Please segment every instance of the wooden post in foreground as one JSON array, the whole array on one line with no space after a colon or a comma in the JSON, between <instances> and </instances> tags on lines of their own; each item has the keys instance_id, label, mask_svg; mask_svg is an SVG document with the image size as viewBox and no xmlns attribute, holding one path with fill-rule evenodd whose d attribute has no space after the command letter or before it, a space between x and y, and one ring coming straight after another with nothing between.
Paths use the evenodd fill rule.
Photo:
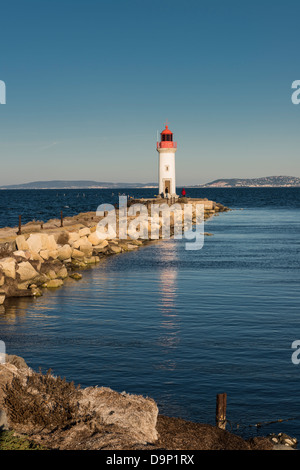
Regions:
<instances>
[{"instance_id":1,"label":"wooden post in foreground","mask_svg":"<svg viewBox=\"0 0 300 470\"><path fill-rule=\"evenodd\" d=\"M22 231L21 230L21 215L19 215L19 228L17 234L17 235L21 235Z\"/></svg>"},{"instance_id":2,"label":"wooden post in foreground","mask_svg":"<svg viewBox=\"0 0 300 470\"><path fill-rule=\"evenodd\" d=\"M63 213L61 210L61 227L63 227Z\"/></svg>"},{"instance_id":3,"label":"wooden post in foreground","mask_svg":"<svg viewBox=\"0 0 300 470\"><path fill-rule=\"evenodd\" d=\"M227 399L227 395L228 394L224 393L222 394L218 394L216 398L216 426L221 429L225 430L226 426L226 415Z\"/></svg>"}]
</instances>

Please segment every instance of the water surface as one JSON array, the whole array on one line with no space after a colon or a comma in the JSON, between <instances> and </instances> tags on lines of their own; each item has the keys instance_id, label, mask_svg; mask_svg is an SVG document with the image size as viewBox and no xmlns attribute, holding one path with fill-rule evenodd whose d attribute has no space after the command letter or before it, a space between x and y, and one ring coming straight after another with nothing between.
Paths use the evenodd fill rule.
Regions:
<instances>
[{"instance_id":1,"label":"water surface","mask_svg":"<svg viewBox=\"0 0 300 470\"><path fill-rule=\"evenodd\" d=\"M228 418L232 423L240 422L244 425L299 416L298 391L300 384L300 367L291 363L291 343L300 337L300 278L299 273L300 255L299 224L300 190L284 190L280 191L220 190L207 196L236 208L232 212L222 214L206 223L206 231L213 233L214 237L206 237L203 250L186 252L183 241L173 240L156 243L133 252L121 254L107 259L97 267L84 272L83 281L69 281L59 291L46 293L42 298L11 300L4 315L0 316L0 338L6 342L8 353L22 355L32 367L52 368L54 372L83 385L105 385L117 390L151 396L157 401L161 413L202 422L214 423L216 393L228 393ZM283 431L300 438L300 419L262 428L261 434ZM247 433L253 429L241 430Z\"/></svg>"}]
</instances>

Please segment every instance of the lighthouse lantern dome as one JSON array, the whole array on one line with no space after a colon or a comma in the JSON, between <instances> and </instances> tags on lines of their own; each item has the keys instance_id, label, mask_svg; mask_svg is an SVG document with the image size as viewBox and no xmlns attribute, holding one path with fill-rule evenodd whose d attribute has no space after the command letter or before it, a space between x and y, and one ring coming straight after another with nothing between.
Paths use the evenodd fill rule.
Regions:
<instances>
[{"instance_id":1,"label":"lighthouse lantern dome","mask_svg":"<svg viewBox=\"0 0 300 470\"><path fill-rule=\"evenodd\" d=\"M173 133L169 130L168 125L166 125L164 130L161 133L161 141L173 141Z\"/></svg>"}]
</instances>

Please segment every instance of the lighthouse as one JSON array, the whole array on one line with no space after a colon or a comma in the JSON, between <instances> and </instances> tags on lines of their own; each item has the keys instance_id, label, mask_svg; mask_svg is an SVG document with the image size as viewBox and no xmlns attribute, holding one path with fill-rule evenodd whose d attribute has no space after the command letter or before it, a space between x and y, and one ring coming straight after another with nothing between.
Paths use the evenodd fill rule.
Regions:
<instances>
[{"instance_id":1,"label":"lighthouse","mask_svg":"<svg viewBox=\"0 0 300 470\"><path fill-rule=\"evenodd\" d=\"M161 133L161 141L157 143L157 150L159 154L159 194L163 194L165 198L166 197L176 197L176 189L175 166L175 155L177 148L177 142L173 142L173 133L169 129L167 123L164 130Z\"/></svg>"}]
</instances>

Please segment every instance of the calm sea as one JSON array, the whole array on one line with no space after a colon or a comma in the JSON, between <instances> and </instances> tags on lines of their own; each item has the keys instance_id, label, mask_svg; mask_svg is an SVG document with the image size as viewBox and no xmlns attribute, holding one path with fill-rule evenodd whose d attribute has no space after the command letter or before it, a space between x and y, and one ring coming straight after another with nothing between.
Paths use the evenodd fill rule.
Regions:
<instances>
[{"instance_id":1,"label":"calm sea","mask_svg":"<svg viewBox=\"0 0 300 470\"><path fill-rule=\"evenodd\" d=\"M297 419L263 427L259 430L260 434L283 431L300 439L300 409L299 405L300 367L291 362L291 343L300 337L300 189L249 189L226 189L188 190L189 195L210 198L231 207L233 211L221 214L207 222L205 230L215 235L207 238L201 251L185 251L184 241L164 241L107 259L95 268L85 271L82 282L68 281L63 288L37 299L11 300L0 320L0 339L6 341L8 353L22 355L32 368L52 368L55 373L84 386L97 385L153 397L158 404L161 413L202 422L214 423L216 393L228 393L228 418L233 425L241 423L239 432L245 435L255 434L258 430L247 426L261 422L292 418ZM66 215L97 208L101 202L117 202L117 194L110 190L0 191L0 226L16 225L19 212L25 220L45 220L59 215L61 208ZM156 190L125 190L132 196L152 196Z\"/></svg>"}]
</instances>

